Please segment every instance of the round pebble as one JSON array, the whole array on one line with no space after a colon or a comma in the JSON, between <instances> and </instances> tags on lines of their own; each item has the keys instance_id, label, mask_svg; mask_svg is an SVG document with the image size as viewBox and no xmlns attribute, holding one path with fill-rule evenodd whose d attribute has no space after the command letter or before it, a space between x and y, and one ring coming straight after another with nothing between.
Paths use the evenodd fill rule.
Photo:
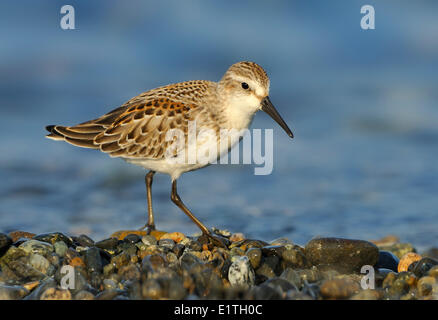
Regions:
<instances>
[{"instance_id":1,"label":"round pebble","mask_svg":"<svg viewBox=\"0 0 438 320\"><path fill-rule=\"evenodd\" d=\"M399 262L398 266L397 271L400 272L408 271L408 268L413 262L421 260L422 257L418 254L413 252L409 252L402 256L402 257Z\"/></svg>"}]
</instances>

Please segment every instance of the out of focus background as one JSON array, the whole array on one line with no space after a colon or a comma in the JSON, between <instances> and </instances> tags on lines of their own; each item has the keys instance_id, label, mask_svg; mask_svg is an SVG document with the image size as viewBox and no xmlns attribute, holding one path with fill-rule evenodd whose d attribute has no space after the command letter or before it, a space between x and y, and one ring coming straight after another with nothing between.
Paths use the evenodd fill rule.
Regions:
<instances>
[{"instance_id":1,"label":"out of focus background","mask_svg":"<svg viewBox=\"0 0 438 320\"><path fill-rule=\"evenodd\" d=\"M271 99L296 135L292 141L266 114L257 114L251 128L274 128L274 170L270 176L254 176L254 165L215 165L181 176L178 191L187 205L206 225L243 233L249 237L270 240L284 236L301 245L317 235L373 239L392 234L421 248L438 245L438 2L434 1L201 1L6 1L0 2L0 122L1 126L0 189L0 231L23 230L36 233L59 231L71 234L87 234L96 240L107 238L113 231L142 227L146 218L144 170L101 153L45 139L45 126L49 124L73 125L104 114L139 93L165 84L195 79L219 80L230 65L241 60L252 60L262 65L271 77ZM193 234L199 230L170 200L170 177L157 174L152 188L158 229ZM61 30L61 7L67 3L75 8L76 30ZM366 4L375 5L375 30L362 30L360 7Z\"/></svg>"}]
</instances>

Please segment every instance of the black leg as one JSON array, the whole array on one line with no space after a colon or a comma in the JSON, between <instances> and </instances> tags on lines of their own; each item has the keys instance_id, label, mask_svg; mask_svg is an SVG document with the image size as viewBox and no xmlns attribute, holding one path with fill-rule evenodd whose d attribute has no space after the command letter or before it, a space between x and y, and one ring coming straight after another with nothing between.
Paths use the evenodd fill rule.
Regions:
<instances>
[{"instance_id":1,"label":"black leg","mask_svg":"<svg viewBox=\"0 0 438 320\"><path fill-rule=\"evenodd\" d=\"M151 232L149 231L155 230L154 215L153 216L152 201L152 187L153 177L155 173L156 172L151 170L146 174L145 179L146 188L147 196L147 200L148 216L147 223L140 229L146 229L146 231Z\"/></svg>"}]
</instances>

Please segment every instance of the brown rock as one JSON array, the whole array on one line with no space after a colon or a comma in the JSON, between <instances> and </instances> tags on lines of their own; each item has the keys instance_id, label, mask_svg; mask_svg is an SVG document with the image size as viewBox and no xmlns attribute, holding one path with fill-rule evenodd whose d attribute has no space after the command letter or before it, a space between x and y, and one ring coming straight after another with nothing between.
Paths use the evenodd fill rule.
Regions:
<instances>
[{"instance_id":1,"label":"brown rock","mask_svg":"<svg viewBox=\"0 0 438 320\"><path fill-rule=\"evenodd\" d=\"M323 297L330 299L347 299L353 295L358 293L360 290L360 284L350 279L347 279L338 279L328 280L324 281L320 288L320 292Z\"/></svg>"},{"instance_id":2,"label":"brown rock","mask_svg":"<svg viewBox=\"0 0 438 320\"><path fill-rule=\"evenodd\" d=\"M176 243L178 243L187 237L182 233L180 232L173 232L171 233L164 233L159 239L159 240L166 239L170 239L174 241Z\"/></svg>"},{"instance_id":3,"label":"brown rock","mask_svg":"<svg viewBox=\"0 0 438 320\"><path fill-rule=\"evenodd\" d=\"M9 236L12 240L14 242L21 238L25 238L32 239L36 234L23 231L16 230L18 231L9 232Z\"/></svg>"},{"instance_id":4,"label":"brown rock","mask_svg":"<svg viewBox=\"0 0 438 320\"><path fill-rule=\"evenodd\" d=\"M404 255L403 256L400 260L398 267L398 272L408 271L408 268L413 262L421 260L422 256L418 254L413 252L409 252Z\"/></svg>"},{"instance_id":5,"label":"brown rock","mask_svg":"<svg viewBox=\"0 0 438 320\"><path fill-rule=\"evenodd\" d=\"M337 238L317 238L308 242L305 247L305 253L306 257L312 265L332 268L345 273L360 271L361 267L365 265L369 265L373 266L377 263L379 256L379 251L376 245L370 242L362 240L358 240Z\"/></svg>"}]
</instances>

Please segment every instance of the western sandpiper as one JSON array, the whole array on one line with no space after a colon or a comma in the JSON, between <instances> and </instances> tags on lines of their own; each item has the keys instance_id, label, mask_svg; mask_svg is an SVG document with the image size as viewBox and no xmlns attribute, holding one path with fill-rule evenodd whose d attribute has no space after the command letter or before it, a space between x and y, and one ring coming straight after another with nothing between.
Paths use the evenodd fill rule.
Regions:
<instances>
[{"instance_id":1,"label":"western sandpiper","mask_svg":"<svg viewBox=\"0 0 438 320\"><path fill-rule=\"evenodd\" d=\"M264 69L255 63L246 61L233 64L219 82L200 80L171 84L142 93L128 101L120 107L96 119L72 126L49 125L45 128L50 132L46 137L56 140L62 140L79 147L98 149L114 157L118 157L149 170L145 177L147 200L147 222L143 228L150 231L155 229L155 225L152 204L152 185L154 173L158 172L170 175L172 181L171 200L210 238L217 244L219 240L195 217L182 201L177 192L177 179L183 173L201 168L212 162L206 161L170 161L182 152L188 153L190 142L183 148L173 152L170 158L166 155L175 139L169 139L166 135L172 130L180 130L187 142L190 123L195 122L197 132L206 128L218 133L223 129L240 131L249 127L256 112L262 110L272 117L285 131L293 139L293 134L274 107L269 98L270 81ZM218 152L214 157L227 154L233 145L239 142L239 138L221 145L215 140Z\"/></svg>"}]
</instances>

